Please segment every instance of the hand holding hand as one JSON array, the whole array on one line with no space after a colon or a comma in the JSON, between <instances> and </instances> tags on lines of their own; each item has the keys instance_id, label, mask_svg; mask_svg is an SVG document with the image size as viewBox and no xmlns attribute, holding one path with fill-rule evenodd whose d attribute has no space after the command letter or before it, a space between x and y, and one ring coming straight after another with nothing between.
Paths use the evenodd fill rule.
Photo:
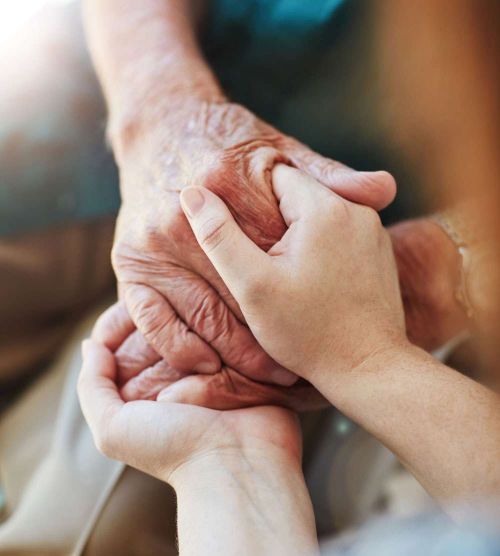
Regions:
<instances>
[{"instance_id":1,"label":"hand holding hand","mask_svg":"<svg viewBox=\"0 0 500 556\"><path fill-rule=\"evenodd\" d=\"M164 401L142 401L124 402L119 394L114 356L109 348L93 340L87 340L83 346L83 364L78 385L78 392L83 412L93 434L97 446L105 455L122 461L173 485L181 469L197 464L207 468L229 458L235 461L275 457L296 467L300 466L301 450L300 430L294 413L284 409L270 406L222 412L188 405Z\"/></svg>"},{"instance_id":2,"label":"hand holding hand","mask_svg":"<svg viewBox=\"0 0 500 556\"><path fill-rule=\"evenodd\" d=\"M126 401L164 399L221 410L264 405L275 405L301 411L317 409L329 405L326 399L312 386L301 378L291 388L254 381L226 365L215 374L201 374L191 371L183 371L173 367L150 346L132 321L123 302L118 302L102 313L95 326L91 337L98 342L105 345L113 352L116 368L116 380L122 399Z\"/></svg>"},{"instance_id":3,"label":"hand holding hand","mask_svg":"<svg viewBox=\"0 0 500 556\"><path fill-rule=\"evenodd\" d=\"M221 200L211 192L197 188L188 188L181 193L181 203L199 243L237 301L250 328L261 345L276 361L316 385L320 375L333 371L346 372L368 360L372 355L406 344L404 317L394 257L390 240L375 210L345 200L302 173L279 164L273 171L273 187L288 229L280 241L265 253L242 232Z\"/></svg>"},{"instance_id":4,"label":"hand holding hand","mask_svg":"<svg viewBox=\"0 0 500 556\"><path fill-rule=\"evenodd\" d=\"M267 249L279 239L286 229L270 185L271 170L279 161L291 164L311 175L344 197L380 209L392 200L395 190L394 180L386 172L355 172L339 163L321 156L260 120L241 106L225 102L210 103L177 98L166 112L158 114L148 126L128 128L115 150L120 172L120 181L123 203L120 213L113 252L113 264L118 279L120 296L125 302L133 320L150 345L176 369L212 373L226 365L255 380L288 385L297 379L262 351L244 323L238 306L197 244L179 205L179 192L186 186L201 186L214 192L223 199L246 234L263 249Z\"/></svg>"}]
</instances>

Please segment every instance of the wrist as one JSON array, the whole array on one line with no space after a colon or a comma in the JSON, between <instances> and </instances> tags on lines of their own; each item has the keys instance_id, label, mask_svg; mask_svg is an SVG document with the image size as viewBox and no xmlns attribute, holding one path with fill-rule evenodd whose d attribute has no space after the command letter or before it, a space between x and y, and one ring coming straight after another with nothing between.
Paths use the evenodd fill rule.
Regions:
<instances>
[{"instance_id":1,"label":"wrist","mask_svg":"<svg viewBox=\"0 0 500 556\"><path fill-rule=\"evenodd\" d=\"M159 141L164 144L166 139L175 141L176 136L183 133L187 118L190 113L196 113L200 106L228 102L217 81L208 68L201 67L190 71L185 70L190 76L183 79L162 80L145 90L131 91L129 97L126 102L117 103L111 106L108 120L107 133L108 140L112 147L118 162L125 156L131 152L148 145L153 145Z\"/></svg>"},{"instance_id":2,"label":"wrist","mask_svg":"<svg viewBox=\"0 0 500 556\"><path fill-rule=\"evenodd\" d=\"M430 219L420 219L401 223L388 229L392 241L398 272L405 313L407 333L410 340L417 345L429 351L440 347L467 328L467 315L457 298L456 293L461 281L461 257L454 243L440 227Z\"/></svg>"},{"instance_id":3,"label":"wrist","mask_svg":"<svg viewBox=\"0 0 500 556\"><path fill-rule=\"evenodd\" d=\"M179 549L182 554L199 554L201 545L204 553L259 554L318 554L313 510L301 468L296 458L277 456L271 448L259 453L245 452L221 453L208 465L198 461L174 474L171 482L177 494Z\"/></svg>"},{"instance_id":4,"label":"wrist","mask_svg":"<svg viewBox=\"0 0 500 556\"><path fill-rule=\"evenodd\" d=\"M194 456L164 475L162 479L169 484L177 491L196 488L201 490L212 489L214 485L220 485L224 478L230 477L239 484L254 483L258 480L264 481L275 473L286 474L293 476L302 475L300 458L281 449L269 446L264 450L214 450L209 453Z\"/></svg>"},{"instance_id":5,"label":"wrist","mask_svg":"<svg viewBox=\"0 0 500 556\"><path fill-rule=\"evenodd\" d=\"M321 375L321 379L316 387L334 406L354 421L366 427L365 417L370 415L371 403L378 404L380 400L383 406L383 393L396 386L400 378L404 377L407 368L420 368L431 362L437 361L429 353L407 341L391 348L377 350L348 372L338 373L332 367Z\"/></svg>"},{"instance_id":6,"label":"wrist","mask_svg":"<svg viewBox=\"0 0 500 556\"><path fill-rule=\"evenodd\" d=\"M359 359L356 363L341 369L336 361L334 356L315 372L311 382L328 401L340 409L345 395L349 396L357 387L363 387L364 380L369 373L371 379L379 373L398 367L399 362L421 358L423 355L428 356L426 352L411 343L405 337L396 342L377 347L370 351L368 355Z\"/></svg>"}]
</instances>

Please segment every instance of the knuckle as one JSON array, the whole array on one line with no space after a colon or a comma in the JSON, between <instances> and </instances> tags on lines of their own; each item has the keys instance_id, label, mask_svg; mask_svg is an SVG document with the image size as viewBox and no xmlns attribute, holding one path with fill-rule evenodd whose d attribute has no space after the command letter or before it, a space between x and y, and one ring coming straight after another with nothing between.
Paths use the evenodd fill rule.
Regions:
<instances>
[{"instance_id":1,"label":"knuckle","mask_svg":"<svg viewBox=\"0 0 500 556\"><path fill-rule=\"evenodd\" d=\"M228 239L229 233L229 227L227 226L227 222L218 218L211 218L202 223L199 230L200 236L200 242L207 252L211 252L219 247Z\"/></svg>"},{"instance_id":2,"label":"knuckle","mask_svg":"<svg viewBox=\"0 0 500 556\"><path fill-rule=\"evenodd\" d=\"M336 222L345 220L350 218L350 206L345 200L338 196L333 194L329 194L331 195L326 196L320 208L328 219L334 218Z\"/></svg>"},{"instance_id":3,"label":"knuckle","mask_svg":"<svg viewBox=\"0 0 500 556\"><path fill-rule=\"evenodd\" d=\"M210 343L214 343L219 339L225 336L230 328L229 317L229 311L227 307L217 295L214 291L207 290L190 306L187 317L190 328L198 333Z\"/></svg>"},{"instance_id":4,"label":"knuckle","mask_svg":"<svg viewBox=\"0 0 500 556\"><path fill-rule=\"evenodd\" d=\"M142 299L131 299L131 311L135 318L136 323L143 334L147 342L153 345L157 345L163 341L167 335L167 331L172 324L176 317L175 314L166 315L161 318L157 310L157 305L153 299Z\"/></svg>"},{"instance_id":5,"label":"knuckle","mask_svg":"<svg viewBox=\"0 0 500 556\"><path fill-rule=\"evenodd\" d=\"M377 229L382 227L381 224L381 220L379 214L373 208L366 206L360 206L362 217L364 221L368 227Z\"/></svg>"},{"instance_id":6,"label":"knuckle","mask_svg":"<svg viewBox=\"0 0 500 556\"><path fill-rule=\"evenodd\" d=\"M150 373L146 372L133 379L133 380L129 388L128 396L133 396L134 399L148 399L153 391L160 388L162 384L162 381L160 377L156 377Z\"/></svg>"},{"instance_id":7,"label":"knuckle","mask_svg":"<svg viewBox=\"0 0 500 556\"><path fill-rule=\"evenodd\" d=\"M166 352L165 357L168 364L175 369L184 370L191 370L193 359L197 352L199 345L196 345L196 337L186 328L182 327L174 332L170 331L168 337L164 343Z\"/></svg>"}]
</instances>

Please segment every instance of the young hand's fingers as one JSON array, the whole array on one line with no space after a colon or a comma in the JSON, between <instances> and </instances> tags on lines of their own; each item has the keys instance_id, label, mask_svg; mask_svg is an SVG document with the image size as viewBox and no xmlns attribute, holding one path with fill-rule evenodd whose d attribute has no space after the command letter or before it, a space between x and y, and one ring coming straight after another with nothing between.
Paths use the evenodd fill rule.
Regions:
<instances>
[{"instance_id":1,"label":"young hand's fingers","mask_svg":"<svg viewBox=\"0 0 500 556\"><path fill-rule=\"evenodd\" d=\"M309 217L316 217L326 204L330 204L335 199L340 202L344 202L341 197L334 193L306 174L292 167L282 164L278 164L273 168L272 175L272 182L273 190L278 200L280 210L288 227L298 220Z\"/></svg>"},{"instance_id":2,"label":"young hand's fingers","mask_svg":"<svg viewBox=\"0 0 500 556\"><path fill-rule=\"evenodd\" d=\"M221 199L207 189L195 187L189 187L181 191L181 205L186 215L198 242L235 298L239 301L248 284L260 279L265 273L271 263L270 258L244 234L235 221L229 210Z\"/></svg>"},{"instance_id":3,"label":"young hand's fingers","mask_svg":"<svg viewBox=\"0 0 500 556\"><path fill-rule=\"evenodd\" d=\"M96 440L106 433L108 422L120 409L124 404L119 395L115 381L116 369L114 357L110 350L103 345L93 340L85 340L82 345L83 361L78 383L78 393L83 413Z\"/></svg>"}]
</instances>

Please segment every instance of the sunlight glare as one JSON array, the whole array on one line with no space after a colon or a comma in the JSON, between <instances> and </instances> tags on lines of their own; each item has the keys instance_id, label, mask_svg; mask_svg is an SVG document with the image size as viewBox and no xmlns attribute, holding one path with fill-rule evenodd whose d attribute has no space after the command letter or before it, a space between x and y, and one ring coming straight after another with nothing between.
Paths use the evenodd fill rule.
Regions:
<instances>
[{"instance_id":1,"label":"sunlight glare","mask_svg":"<svg viewBox=\"0 0 500 556\"><path fill-rule=\"evenodd\" d=\"M45 5L51 3L67 3L72 0L2 0L0 3L0 44L5 44L22 26L31 17Z\"/></svg>"}]
</instances>

